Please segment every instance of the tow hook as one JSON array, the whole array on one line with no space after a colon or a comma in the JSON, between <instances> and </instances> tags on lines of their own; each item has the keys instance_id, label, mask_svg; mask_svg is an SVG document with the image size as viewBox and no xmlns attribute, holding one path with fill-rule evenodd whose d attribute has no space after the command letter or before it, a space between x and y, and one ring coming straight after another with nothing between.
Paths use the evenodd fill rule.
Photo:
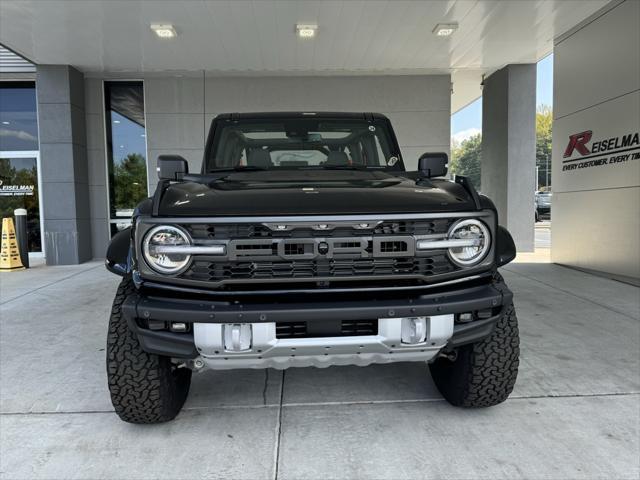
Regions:
<instances>
[{"instance_id":1,"label":"tow hook","mask_svg":"<svg viewBox=\"0 0 640 480\"><path fill-rule=\"evenodd\" d=\"M197 371L197 370L201 370L205 365L205 362L200 358L198 358L193 361L193 369Z\"/></svg>"},{"instance_id":2,"label":"tow hook","mask_svg":"<svg viewBox=\"0 0 640 480\"><path fill-rule=\"evenodd\" d=\"M438 358L445 358L450 361L454 362L457 360L458 354L457 350L453 350L449 351L442 351L438 354Z\"/></svg>"}]
</instances>

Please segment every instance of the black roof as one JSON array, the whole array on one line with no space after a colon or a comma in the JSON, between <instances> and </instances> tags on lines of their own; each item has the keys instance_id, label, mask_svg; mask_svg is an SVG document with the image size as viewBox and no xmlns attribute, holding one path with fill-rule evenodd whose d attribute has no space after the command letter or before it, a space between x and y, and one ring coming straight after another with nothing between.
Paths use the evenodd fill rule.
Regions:
<instances>
[{"instance_id":1,"label":"black roof","mask_svg":"<svg viewBox=\"0 0 640 480\"><path fill-rule=\"evenodd\" d=\"M240 113L223 113L216 116L215 119L257 119L280 118L325 118L348 119L359 119L363 120L384 119L388 119L385 115L378 113L350 112L325 112L303 111L297 111L295 112L262 112Z\"/></svg>"}]
</instances>

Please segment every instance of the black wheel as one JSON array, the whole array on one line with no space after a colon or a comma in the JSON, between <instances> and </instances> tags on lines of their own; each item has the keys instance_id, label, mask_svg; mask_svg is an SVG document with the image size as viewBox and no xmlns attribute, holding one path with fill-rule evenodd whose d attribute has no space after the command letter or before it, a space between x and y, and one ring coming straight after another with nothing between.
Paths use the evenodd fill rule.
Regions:
<instances>
[{"instance_id":1,"label":"black wheel","mask_svg":"<svg viewBox=\"0 0 640 480\"><path fill-rule=\"evenodd\" d=\"M437 387L446 400L454 406L471 407L486 407L496 405L506 400L513 389L517 377L519 361L519 337L517 320L514 307L510 305L503 316L498 321L492 334L480 342L462 346L454 351L453 360L442 357L430 364L431 375Z\"/></svg>"},{"instance_id":2,"label":"black wheel","mask_svg":"<svg viewBox=\"0 0 640 480\"><path fill-rule=\"evenodd\" d=\"M141 347L136 336L129 328L126 321L121 314L121 307L126 298L135 291L132 280L126 277L119 285L113 304L109 325L107 344L107 367L108 383L112 403L118 416L125 422L140 424L146 424L166 422L176 417L187 398L191 379L191 370L187 368L179 368L173 364L170 358L147 353Z\"/></svg>"}]
</instances>

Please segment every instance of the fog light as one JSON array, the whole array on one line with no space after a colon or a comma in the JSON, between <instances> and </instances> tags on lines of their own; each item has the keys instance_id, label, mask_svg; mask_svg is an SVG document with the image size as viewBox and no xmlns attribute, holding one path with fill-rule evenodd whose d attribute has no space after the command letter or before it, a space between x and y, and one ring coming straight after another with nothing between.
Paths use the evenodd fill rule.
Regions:
<instances>
[{"instance_id":1,"label":"fog light","mask_svg":"<svg viewBox=\"0 0 640 480\"><path fill-rule=\"evenodd\" d=\"M459 314L457 319L458 321L458 323L465 323L469 322L473 320L473 314L470 312L466 312L468 313L463 313Z\"/></svg>"},{"instance_id":2,"label":"fog light","mask_svg":"<svg viewBox=\"0 0 640 480\"><path fill-rule=\"evenodd\" d=\"M172 322L170 325L170 330L173 332L186 332L187 330L187 324L182 322Z\"/></svg>"},{"instance_id":3,"label":"fog light","mask_svg":"<svg viewBox=\"0 0 640 480\"><path fill-rule=\"evenodd\" d=\"M426 317L413 317L411 318L403 318L401 326L401 341L405 344L414 344L423 343L426 339L426 333L427 321Z\"/></svg>"},{"instance_id":4,"label":"fog light","mask_svg":"<svg viewBox=\"0 0 640 480\"><path fill-rule=\"evenodd\" d=\"M167 327L164 321L154 320L148 320L148 326L149 330L163 330Z\"/></svg>"},{"instance_id":5,"label":"fog light","mask_svg":"<svg viewBox=\"0 0 640 480\"><path fill-rule=\"evenodd\" d=\"M245 351L251 349L252 333L251 324L224 324L224 347L226 351Z\"/></svg>"}]
</instances>

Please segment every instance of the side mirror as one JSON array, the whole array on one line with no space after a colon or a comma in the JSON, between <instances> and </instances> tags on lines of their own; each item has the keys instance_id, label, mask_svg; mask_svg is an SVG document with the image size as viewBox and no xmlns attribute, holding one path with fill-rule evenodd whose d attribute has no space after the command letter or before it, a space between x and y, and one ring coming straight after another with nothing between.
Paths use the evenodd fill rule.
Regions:
<instances>
[{"instance_id":1,"label":"side mirror","mask_svg":"<svg viewBox=\"0 0 640 480\"><path fill-rule=\"evenodd\" d=\"M418 162L418 169L421 175L428 178L439 177L445 176L447 174L448 158L447 154L442 152L434 153L428 152L421 155Z\"/></svg>"},{"instance_id":2,"label":"side mirror","mask_svg":"<svg viewBox=\"0 0 640 480\"><path fill-rule=\"evenodd\" d=\"M157 163L157 170L159 179L164 180L177 181L182 179L188 172L188 164L186 159L178 155L159 155Z\"/></svg>"}]
</instances>

